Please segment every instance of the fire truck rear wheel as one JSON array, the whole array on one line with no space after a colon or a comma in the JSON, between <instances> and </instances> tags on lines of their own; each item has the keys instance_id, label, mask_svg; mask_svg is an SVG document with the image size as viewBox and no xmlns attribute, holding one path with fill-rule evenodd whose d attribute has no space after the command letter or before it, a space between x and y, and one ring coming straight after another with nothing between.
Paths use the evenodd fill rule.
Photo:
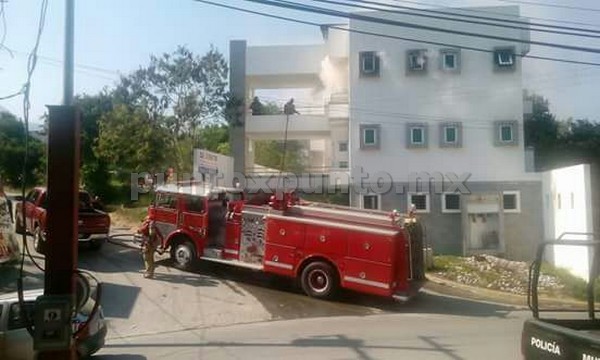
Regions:
<instances>
[{"instance_id":1,"label":"fire truck rear wheel","mask_svg":"<svg viewBox=\"0 0 600 360\"><path fill-rule=\"evenodd\" d=\"M195 257L195 251L194 247L192 243L188 241L183 241L175 244L172 248L171 253L171 257L173 261L175 267L182 270L191 270L193 266Z\"/></svg>"},{"instance_id":2,"label":"fire truck rear wheel","mask_svg":"<svg viewBox=\"0 0 600 360\"><path fill-rule=\"evenodd\" d=\"M301 274L301 285L304 292L308 295L315 298L329 298L333 297L338 288L339 282L335 268L329 263L321 261L316 261L307 265L303 270Z\"/></svg>"}]
</instances>

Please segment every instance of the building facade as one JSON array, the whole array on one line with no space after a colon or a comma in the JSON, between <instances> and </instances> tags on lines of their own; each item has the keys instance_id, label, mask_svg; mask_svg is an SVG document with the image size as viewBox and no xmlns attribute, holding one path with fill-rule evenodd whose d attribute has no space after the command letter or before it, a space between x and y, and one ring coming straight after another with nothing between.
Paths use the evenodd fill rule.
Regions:
<instances>
[{"instance_id":1,"label":"building facade","mask_svg":"<svg viewBox=\"0 0 600 360\"><path fill-rule=\"evenodd\" d=\"M247 47L246 52L245 75L246 98L250 99L263 89L310 88L317 101L298 115L245 115L245 170L253 167L252 143L260 139L281 139L288 119L288 139L304 139L310 143L312 173L319 172L326 176L326 185L348 185L351 206L387 210L414 211L420 215L427 229L426 236L435 252L448 254L493 253L517 259L530 259L537 243L543 235L541 178L539 174L526 171L526 153L523 140L523 94L521 58L529 51L527 26L509 28L370 11L369 16L443 30L435 31L352 20L347 24L322 27L324 43L312 46ZM494 13L498 16L526 23L516 6L477 9ZM483 34L484 38L461 35L461 33ZM456 14L474 9L452 9Z\"/></svg>"}]
</instances>

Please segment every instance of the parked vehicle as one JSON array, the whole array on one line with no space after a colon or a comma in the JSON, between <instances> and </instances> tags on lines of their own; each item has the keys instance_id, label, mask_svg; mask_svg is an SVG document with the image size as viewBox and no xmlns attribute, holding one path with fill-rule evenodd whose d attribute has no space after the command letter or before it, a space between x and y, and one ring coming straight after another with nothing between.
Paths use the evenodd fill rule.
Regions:
<instances>
[{"instance_id":1,"label":"parked vehicle","mask_svg":"<svg viewBox=\"0 0 600 360\"><path fill-rule=\"evenodd\" d=\"M182 269L190 269L197 258L294 278L298 280L305 293L315 298L329 298L341 287L366 293L405 299L414 294L424 278L422 241L417 230L411 235L409 229L418 230L420 224L412 218L410 222L395 212L390 213L314 203L302 203L291 193L279 200L272 196L269 203L259 204L255 201L246 201L241 189L215 188L200 184L175 184L158 187L155 193L154 204L149 208L147 220L139 232L147 235L148 224L153 223L161 242L158 251L169 250L175 266Z\"/></svg>"},{"instance_id":2,"label":"parked vehicle","mask_svg":"<svg viewBox=\"0 0 600 360\"><path fill-rule=\"evenodd\" d=\"M546 249L555 246L561 246L563 251L569 251L564 247L588 247L594 249L593 253L598 254L600 249L600 240L567 240L563 234L558 240L544 242L539 246L535 261L531 264L529 281L528 302L534 318L525 321L522 333L522 339L521 348L524 359L576 359L591 360L600 359L600 321L596 317L595 310L594 288L600 263L598 256L592 256L590 270L590 278L587 289L587 310L579 310L572 307L542 309L539 304L538 286L541 274L540 268ZM541 313L550 313L554 315L542 317ZM585 234L570 234L580 236Z\"/></svg>"},{"instance_id":3,"label":"parked vehicle","mask_svg":"<svg viewBox=\"0 0 600 360\"><path fill-rule=\"evenodd\" d=\"M26 328L27 319L19 303L17 293L0 295L0 359L34 359L33 346L33 340ZM80 358L88 357L100 350L104 345L107 332L107 327L101 307L99 306L97 311L87 328L75 340L75 345ZM94 306L94 300L90 299L73 319L73 330L74 334L88 319ZM24 309L29 315L28 319L32 319L36 298L43 294L43 289L24 291Z\"/></svg>"},{"instance_id":4,"label":"parked vehicle","mask_svg":"<svg viewBox=\"0 0 600 360\"><path fill-rule=\"evenodd\" d=\"M46 226L47 192L45 188L41 187L37 187L28 193L23 202L18 203L16 207L16 229L19 233L23 231L33 234L34 238L34 246L36 251L43 253L44 251L46 235ZM84 191L79 191L79 243L88 243L92 249L99 249L108 237L110 229L110 217L104 212L99 210L94 207L94 201L88 192ZM23 219L21 207L25 203L25 219Z\"/></svg>"}]
</instances>

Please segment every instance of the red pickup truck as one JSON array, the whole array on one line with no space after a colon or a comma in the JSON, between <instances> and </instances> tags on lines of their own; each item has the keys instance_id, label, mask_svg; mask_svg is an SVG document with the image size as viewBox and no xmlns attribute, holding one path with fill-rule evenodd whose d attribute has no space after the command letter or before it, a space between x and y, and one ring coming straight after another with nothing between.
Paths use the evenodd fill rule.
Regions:
<instances>
[{"instance_id":1,"label":"red pickup truck","mask_svg":"<svg viewBox=\"0 0 600 360\"><path fill-rule=\"evenodd\" d=\"M37 252L44 253L46 230L47 190L42 187L37 187L30 191L23 201L17 204L16 209L16 229L18 233L27 232L34 235L34 247ZM78 221L79 229L79 243L89 243L90 247L95 250L99 249L108 237L110 228L110 217L105 213L95 208L93 200L89 193L84 191L79 191L79 217ZM23 203L25 204L25 222L23 216L21 208Z\"/></svg>"}]
</instances>

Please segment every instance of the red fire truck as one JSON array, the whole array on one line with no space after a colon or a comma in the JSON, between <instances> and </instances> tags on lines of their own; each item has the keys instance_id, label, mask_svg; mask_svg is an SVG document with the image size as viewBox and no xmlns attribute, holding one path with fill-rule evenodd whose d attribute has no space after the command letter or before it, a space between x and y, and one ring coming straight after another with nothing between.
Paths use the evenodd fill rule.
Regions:
<instances>
[{"instance_id":1,"label":"red fire truck","mask_svg":"<svg viewBox=\"0 0 600 360\"><path fill-rule=\"evenodd\" d=\"M298 279L302 288L307 295L318 298L332 297L340 287L361 292L405 300L417 291L424 279L422 232L416 219L392 212L365 210L319 203L301 202L292 192L279 196L267 196L246 199L243 190L234 188L216 188L201 184L167 184L157 188L153 205L149 207L146 225L152 220L160 240L159 251L169 251L175 266L187 271L199 259L237 266ZM148 227L142 226L141 233Z\"/></svg>"}]
</instances>

